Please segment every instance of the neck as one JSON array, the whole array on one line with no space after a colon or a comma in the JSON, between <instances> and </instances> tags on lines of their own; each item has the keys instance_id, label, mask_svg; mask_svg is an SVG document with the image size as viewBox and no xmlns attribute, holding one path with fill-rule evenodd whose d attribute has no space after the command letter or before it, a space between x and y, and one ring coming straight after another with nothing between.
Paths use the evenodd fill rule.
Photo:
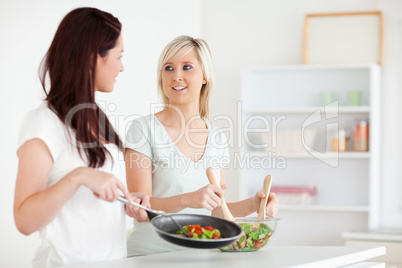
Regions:
<instances>
[{"instance_id":1,"label":"neck","mask_svg":"<svg viewBox=\"0 0 402 268\"><path fill-rule=\"evenodd\" d=\"M184 123L187 126L191 128L194 127L205 127L205 123L201 118L199 113L199 109L198 105L185 105L177 106L172 104L170 105L174 107L168 107L164 109L167 118L169 118L168 122L173 123L174 121L174 125L180 125Z\"/></svg>"}]
</instances>

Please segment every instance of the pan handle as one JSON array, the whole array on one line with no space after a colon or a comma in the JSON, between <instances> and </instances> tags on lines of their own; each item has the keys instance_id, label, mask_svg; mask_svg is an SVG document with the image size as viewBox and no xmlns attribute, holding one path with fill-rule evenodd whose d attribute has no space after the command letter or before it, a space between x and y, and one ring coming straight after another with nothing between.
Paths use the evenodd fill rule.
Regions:
<instances>
[{"instance_id":1,"label":"pan handle","mask_svg":"<svg viewBox=\"0 0 402 268\"><path fill-rule=\"evenodd\" d=\"M155 210L153 210L140 204L128 200L122 196L120 196L116 199L119 201L125 204L130 204L138 207L144 209L147 213L149 219L151 220L155 217L160 215L167 214L163 211Z\"/></svg>"},{"instance_id":2,"label":"pan handle","mask_svg":"<svg viewBox=\"0 0 402 268\"><path fill-rule=\"evenodd\" d=\"M161 215L165 215L166 213L166 212L158 210L153 210L140 204L128 200L122 196L120 196L116 199L119 201L125 204L130 204L138 207L144 209L147 213L149 220L151 220L155 217ZM174 223L183 233L185 236L189 237L188 233L187 232L171 215L167 214L167 215Z\"/></svg>"}]
</instances>

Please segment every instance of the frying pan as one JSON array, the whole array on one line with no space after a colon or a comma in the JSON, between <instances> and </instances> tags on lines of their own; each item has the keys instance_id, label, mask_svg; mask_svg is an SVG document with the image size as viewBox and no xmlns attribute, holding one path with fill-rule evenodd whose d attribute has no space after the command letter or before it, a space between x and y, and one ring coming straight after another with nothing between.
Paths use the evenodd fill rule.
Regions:
<instances>
[{"instance_id":1,"label":"frying pan","mask_svg":"<svg viewBox=\"0 0 402 268\"><path fill-rule=\"evenodd\" d=\"M233 222L223 219L211 216L192 214L167 214L163 211L153 210L134 202L128 200L120 196L118 200L126 204L131 204L146 210L148 217L157 233L160 237L169 242L177 245L186 247L207 249L224 247L232 244L243 234L243 230L240 226ZM177 224L180 226L198 224L202 226L211 226L218 229L221 233L221 239L196 239L176 234L176 232L179 228Z\"/></svg>"}]
</instances>

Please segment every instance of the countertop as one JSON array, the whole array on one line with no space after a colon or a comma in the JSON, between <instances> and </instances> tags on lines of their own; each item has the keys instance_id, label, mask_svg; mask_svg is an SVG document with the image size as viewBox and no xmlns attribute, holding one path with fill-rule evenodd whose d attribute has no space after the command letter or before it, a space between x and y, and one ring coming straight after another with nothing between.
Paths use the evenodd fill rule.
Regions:
<instances>
[{"instance_id":1,"label":"countertop","mask_svg":"<svg viewBox=\"0 0 402 268\"><path fill-rule=\"evenodd\" d=\"M195 249L150 255L110 261L97 262L67 266L71 268L124 268L143 267L149 268L170 267L181 268L179 267L204 268L208 268L217 267L221 268L230 267L245 267L249 268L254 267L274 268L287 267L311 268L336 267L344 266L351 267L385 267L385 264L379 263L363 262L368 259L379 256L384 255L386 251L385 247L349 246L324 246L316 247L308 246L304 247L278 246L269 246L269 245L259 251L253 252L221 252L217 249L211 250L201 250Z\"/></svg>"}]
</instances>

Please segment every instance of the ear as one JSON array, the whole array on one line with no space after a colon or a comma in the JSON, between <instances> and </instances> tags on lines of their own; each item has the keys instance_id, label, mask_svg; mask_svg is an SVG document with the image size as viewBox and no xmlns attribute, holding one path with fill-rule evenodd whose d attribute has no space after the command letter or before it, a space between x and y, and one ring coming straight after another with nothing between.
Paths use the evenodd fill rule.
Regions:
<instances>
[{"instance_id":1,"label":"ear","mask_svg":"<svg viewBox=\"0 0 402 268\"><path fill-rule=\"evenodd\" d=\"M96 65L98 60L100 56L97 52L96 54L91 54L89 61L90 65L91 70L94 66L94 64Z\"/></svg>"},{"instance_id":2,"label":"ear","mask_svg":"<svg viewBox=\"0 0 402 268\"><path fill-rule=\"evenodd\" d=\"M207 82L206 78L203 78L203 84L205 85Z\"/></svg>"}]
</instances>

